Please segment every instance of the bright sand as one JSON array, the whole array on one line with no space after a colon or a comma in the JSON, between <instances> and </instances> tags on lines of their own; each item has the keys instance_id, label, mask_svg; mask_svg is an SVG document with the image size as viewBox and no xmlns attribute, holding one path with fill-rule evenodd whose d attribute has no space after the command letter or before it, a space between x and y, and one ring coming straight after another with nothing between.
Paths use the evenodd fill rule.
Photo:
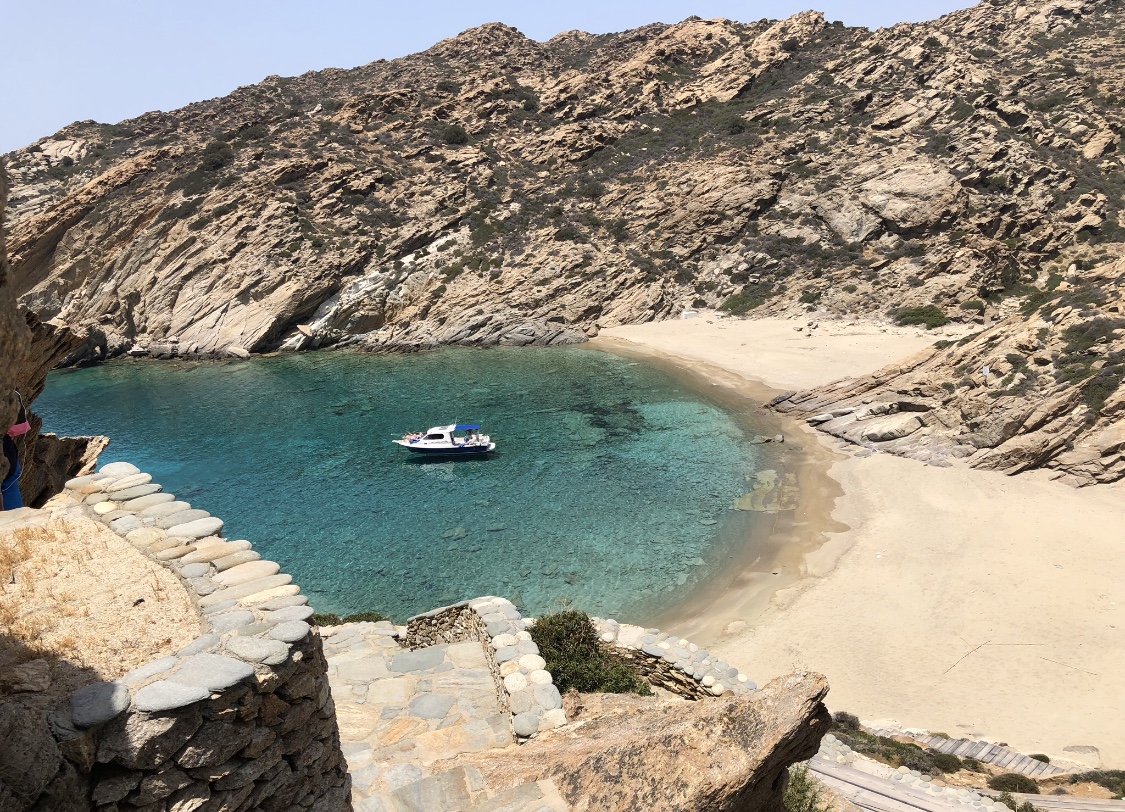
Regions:
<instances>
[{"instance_id":1,"label":"bright sand","mask_svg":"<svg viewBox=\"0 0 1125 812\"><path fill-rule=\"evenodd\" d=\"M1036 472L1015 477L963 467L937 468L883 453L861 458L837 453L828 475L844 489L832 507L833 524L822 521L824 544L803 546L802 579L778 579L782 587L768 600L752 588L768 582L771 573L752 572L707 606L695 606L671 629L708 647L761 683L790 670L805 669L826 673L831 685L830 708L848 710L869 721L897 721L901 726L1004 742L1025 753L1043 752L1059 760L1125 767L1125 486L1119 484L1075 490ZM729 320L702 314L699 318L609 329L602 334L679 361L759 399L773 389L801 389L876 370L933 343L936 335L860 323L822 322L809 338L793 329L800 323L781 319ZM845 448L831 437L806 430L836 452ZM807 514L793 523L817 527Z\"/></svg>"}]
</instances>

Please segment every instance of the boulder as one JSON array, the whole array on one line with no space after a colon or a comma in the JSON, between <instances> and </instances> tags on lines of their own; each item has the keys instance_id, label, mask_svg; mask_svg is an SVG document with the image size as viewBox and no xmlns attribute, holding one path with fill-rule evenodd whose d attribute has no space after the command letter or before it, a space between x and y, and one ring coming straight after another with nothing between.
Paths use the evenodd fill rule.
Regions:
<instances>
[{"instance_id":1,"label":"boulder","mask_svg":"<svg viewBox=\"0 0 1125 812\"><path fill-rule=\"evenodd\" d=\"M552 778L566 802L576 809L643 809L647 812L678 812L682 810L785 812L782 803L789 765L812 757L832 722L822 702L829 688L822 675L797 673L775 679L758 693L696 702L670 703L630 696L599 697L595 713L581 715L580 721L544 732L517 750L489 751L461 756L457 761L480 770L489 786L497 789Z\"/></svg>"}]
</instances>

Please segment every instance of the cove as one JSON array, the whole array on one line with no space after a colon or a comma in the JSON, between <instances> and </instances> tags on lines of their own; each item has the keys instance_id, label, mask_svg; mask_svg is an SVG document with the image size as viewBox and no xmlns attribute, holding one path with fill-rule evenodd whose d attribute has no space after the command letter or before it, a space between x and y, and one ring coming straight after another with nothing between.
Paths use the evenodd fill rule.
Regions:
<instances>
[{"instance_id":1,"label":"cove","mask_svg":"<svg viewBox=\"0 0 1125 812\"><path fill-rule=\"evenodd\" d=\"M46 430L66 434L106 434L113 440L101 461L126 460L151 473L170 493L225 520L227 538L246 538L295 577L319 612L381 611L401 623L410 615L470 597L491 594L505 595L530 616L571 607L640 624L677 604L740 559L754 530L754 515L730 509L768 462L766 446L751 445L744 422L651 364L580 348L452 349L405 356L331 352L286 355L233 362L120 361L86 369L54 371L36 405ZM488 459L424 460L389 442L403 433L453 421L480 421L499 447Z\"/></svg>"}]
</instances>

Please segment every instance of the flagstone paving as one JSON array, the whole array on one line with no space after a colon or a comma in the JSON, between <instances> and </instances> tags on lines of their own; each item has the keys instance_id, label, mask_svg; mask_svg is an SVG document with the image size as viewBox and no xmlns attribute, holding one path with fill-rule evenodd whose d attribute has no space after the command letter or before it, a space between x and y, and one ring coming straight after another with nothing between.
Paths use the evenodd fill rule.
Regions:
<instances>
[{"instance_id":1,"label":"flagstone paving","mask_svg":"<svg viewBox=\"0 0 1125 812\"><path fill-rule=\"evenodd\" d=\"M496 685L480 642L464 641L410 651L399 645L393 624L362 622L323 628L322 634L343 749L352 779L352 796L356 812L564 812L568 809L550 780L495 792L486 786L478 771L453 765L447 761L463 753L516 746L509 715L499 704Z\"/></svg>"}]
</instances>

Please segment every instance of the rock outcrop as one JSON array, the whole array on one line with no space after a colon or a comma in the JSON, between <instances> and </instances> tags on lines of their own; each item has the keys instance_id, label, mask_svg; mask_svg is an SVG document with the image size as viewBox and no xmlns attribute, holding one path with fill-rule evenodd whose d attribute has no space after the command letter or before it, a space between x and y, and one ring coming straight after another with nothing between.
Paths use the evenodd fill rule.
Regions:
<instances>
[{"instance_id":1,"label":"rock outcrop","mask_svg":"<svg viewBox=\"0 0 1125 812\"><path fill-rule=\"evenodd\" d=\"M859 445L904 455L940 465L961 458L970 466L1016 473L1033 468L1050 468L1075 486L1115 481L1125 475L1125 358L1125 258L1081 273L1076 268L1011 302L1008 315L993 326L957 341L937 341L932 349L863 378L844 380L773 403L773 408L804 417L818 429Z\"/></svg>"},{"instance_id":2,"label":"rock outcrop","mask_svg":"<svg viewBox=\"0 0 1125 812\"><path fill-rule=\"evenodd\" d=\"M462 763L479 769L491 786L505 786L552 778L574 812L631 809L674 812L688 809L703 812L780 812L790 764L812 757L832 722L822 702L829 687L822 676L809 674L794 674L778 678L751 695L694 702L659 703L631 696L568 697L568 713L575 721L520 747L461 756Z\"/></svg>"},{"instance_id":3,"label":"rock outcrop","mask_svg":"<svg viewBox=\"0 0 1125 812\"><path fill-rule=\"evenodd\" d=\"M83 339L64 326L42 322L35 314L17 308L14 283L8 262L5 211L8 189L5 168L0 163L0 432L16 422L19 408L18 392L29 406L42 391L49 371L83 344ZM26 505L39 505L52 495L60 491L64 480L93 469L98 454L109 442L103 437L59 438L53 434L40 435L41 420L30 412L31 431L17 439L23 470L20 487ZM9 469L7 460L0 456L0 478L6 477Z\"/></svg>"},{"instance_id":4,"label":"rock outcrop","mask_svg":"<svg viewBox=\"0 0 1125 812\"><path fill-rule=\"evenodd\" d=\"M932 22L868 31L804 13L782 21L690 20L601 36L569 31L541 44L500 23L475 28L407 58L265 81L217 99L112 125L80 122L9 156L14 180L14 270L21 301L46 320L57 317L91 331L86 358L134 351L159 356L227 354L348 342L385 350L450 344L548 344L579 341L602 326L664 318L688 307L728 304L735 310L864 312L931 303L964 320L996 315L994 298L1032 280L1044 262L1079 263L1125 237L1120 101L1125 95L1124 11L1116 0L993 0ZM986 313L959 307L980 300Z\"/></svg>"}]
</instances>

